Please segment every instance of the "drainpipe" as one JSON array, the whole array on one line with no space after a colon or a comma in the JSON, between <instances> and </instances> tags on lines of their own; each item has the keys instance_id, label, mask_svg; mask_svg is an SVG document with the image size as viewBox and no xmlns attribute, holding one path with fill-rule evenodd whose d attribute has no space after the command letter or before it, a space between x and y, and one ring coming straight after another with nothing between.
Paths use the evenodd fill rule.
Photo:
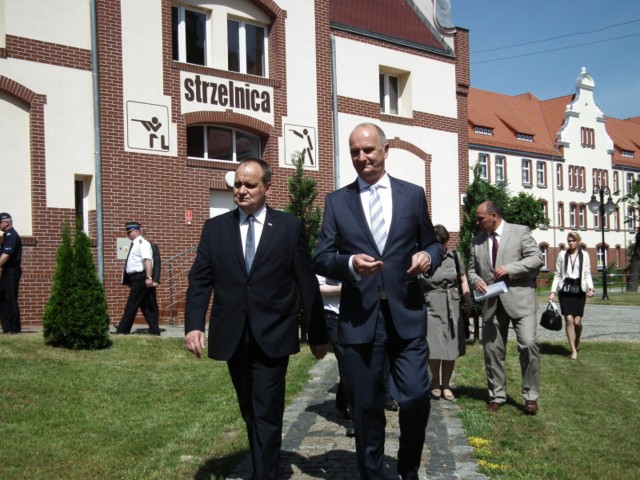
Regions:
<instances>
[{"instance_id":1,"label":"drainpipe","mask_svg":"<svg viewBox=\"0 0 640 480\"><path fill-rule=\"evenodd\" d=\"M336 70L335 47L335 38L332 33L330 37L331 45L331 52L332 98L333 129L334 149L334 189L337 190L340 185L340 179L339 144L340 142L338 124L338 110L337 87Z\"/></svg>"},{"instance_id":2,"label":"drainpipe","mask_svg":"<svg viewBox=\"0 0 640 480\"><path fill-rule=\"evenodd\" d=\"M98 60L97 24L96 15L96 0L91 0L91 44L92 66L93 102L94 140L96 203L96 232L97 254L97 274L100 281L104 283L104 253L102 196L101 142L99 95Z\"/></svg>"}]
</instances>

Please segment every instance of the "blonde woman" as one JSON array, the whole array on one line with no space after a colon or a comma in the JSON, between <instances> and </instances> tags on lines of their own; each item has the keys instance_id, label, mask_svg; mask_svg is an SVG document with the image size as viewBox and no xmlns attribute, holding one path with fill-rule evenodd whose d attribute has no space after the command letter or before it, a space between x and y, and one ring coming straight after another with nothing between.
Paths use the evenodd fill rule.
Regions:
<instances>
[{"instance_id":1,"label":"blonde woman","mask_svg":"<svg viewBox=\"0 0 640 480\"><path fill-rule=\"evenodd\" d=\"M549 300L553 301L555 297L555 292L558 291L560 307L566 323L566 334L571 350L571 360L577 360L580 339L583 327L582 320L586 298L594 296L594 288L590 268L590 262L588 254L582 251L580 244L581 238L579 233L571 231L567 236L568 247L558 255L553 283L551 289ZM577 291L568 292L572 289Z\"/></svg>"}]
</instances>

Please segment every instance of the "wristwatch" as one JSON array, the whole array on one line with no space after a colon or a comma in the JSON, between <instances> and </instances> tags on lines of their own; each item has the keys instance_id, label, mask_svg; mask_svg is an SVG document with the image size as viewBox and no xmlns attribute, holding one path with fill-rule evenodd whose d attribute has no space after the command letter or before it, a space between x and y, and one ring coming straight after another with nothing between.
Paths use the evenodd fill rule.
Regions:
<instances>
[{"instance_id":1,"label":"wristwatch","mask_svg":"<svg viewBox=\"0 0 640 480\"><path fill-rule=\"evenodd\" d=\"M153 280L151 276L147 276L146 279L149 280Z\"/></svg>"}]
</instances>

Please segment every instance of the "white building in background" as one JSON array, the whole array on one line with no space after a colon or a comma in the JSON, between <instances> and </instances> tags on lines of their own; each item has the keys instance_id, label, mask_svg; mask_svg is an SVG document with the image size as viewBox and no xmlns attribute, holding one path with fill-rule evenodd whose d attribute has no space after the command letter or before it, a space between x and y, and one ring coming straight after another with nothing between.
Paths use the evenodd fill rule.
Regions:
<instances>
[{"instance_id":1,"label":"white building in background","mask_svg":"<svg viewBox=\"0 0 640 480\"><path fill-rule=\"evenodd\" d=\"M477 162L481 165L483 178L491 182L506 181L512 193L529 192L540 200L550 221L548 227L534 230L534 235L546 257L546 268L552 271L558 249L566 245L566 233L571 230L578 231L591 256L592 265L602 268L603 262L608 266L626 267L625 249L634 238L637 227L633 221L636 212L619 200L630 191L634 182L640 180L640 117L623 120L606 117L598 107L595 98L595 83L584 67L576 79L575 94L548 100L540 100L530 94L511 96L471 88L469 96L469 162L471 169ZM587 208L595 189L602 188L608 188L614 202L618 201L612 213L605 216L605 242L603 246L599 214L594 214Z\"/></svg>"}]
</instances>

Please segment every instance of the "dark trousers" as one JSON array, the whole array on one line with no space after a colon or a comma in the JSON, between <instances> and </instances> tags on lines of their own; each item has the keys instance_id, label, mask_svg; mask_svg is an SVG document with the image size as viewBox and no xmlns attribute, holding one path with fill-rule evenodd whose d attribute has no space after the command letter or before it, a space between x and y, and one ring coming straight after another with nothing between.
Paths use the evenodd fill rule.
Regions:
<instances>
[{"instance_id":1,"label":"dark trousers","mask_svg":"<svg viewBox=\"0 0 640 480\"><path fill-rule=\"evenodd\" d=\"M339 381L336 393L336 408L349 417L349 409L348 390L346 386L346 377L344 371L344 349L339 334L339 315L331 311L325 310L324 316L326 327L330 342L338 364Z\"/></svg>"},{"instance_id":2,"label":"dark trousers","mask_svg":"<svg viewBox=\"0 0 640 480\"><path fill-rule=\"evenodd\" d=\"M254 472L253 480L277 480L281 449L282 427L285 399L285 379L290 356L271 358L264 354L254 339L248 326L242 342L232 357L227 363L231 378L236 391L241 414L246 425Z\"/></svg>"},{"instance_id":3,"label":"dark trousers","mask_svg":"<svg viewBox=\"0 0 640 480\"><path fill-rule=\"evenodd\" d=\"M130 288L130 292L128 298L121 320L117 328L117 332L122 333L130 333L138 310L141 309L149 326L150 333L160 333L158 322L159 313L157 302L155 295L155 288L150 288L146 286L146 276L144 272L128 274L128 283Z\"/></svg>"},{"instance_id":4,"label":"dark trousers","mask_svg":"<svg viewBox=\"0 0 640 480\"><path fill-rule=\"evenodd\" d=\"M0 320L4 333L20 333L21 329L21 322L18 302L19 284L22 274L20 266L5 267L0 278Z\"/></svg>"},{"instance_id":5,"label":"dark trousers","mask_svg":"<svg viewBox=\"0 0 640 480\"><path fill-rule=\"evenodd\" d=\"M429 394L430 384L428 373L428 346L425 338L403 339L396 332L387 302L382 300L373 344L344 345L345 367L353 410L352 415L354 420L357 458L361 479L384 480L383 463L386 420L384 406L386 397L384 373L386 357L389 361L390 389L399 406L399 416L400 436L397 468L400 475L419 470L430 406Z\"/></svg>"}]
</instances>

